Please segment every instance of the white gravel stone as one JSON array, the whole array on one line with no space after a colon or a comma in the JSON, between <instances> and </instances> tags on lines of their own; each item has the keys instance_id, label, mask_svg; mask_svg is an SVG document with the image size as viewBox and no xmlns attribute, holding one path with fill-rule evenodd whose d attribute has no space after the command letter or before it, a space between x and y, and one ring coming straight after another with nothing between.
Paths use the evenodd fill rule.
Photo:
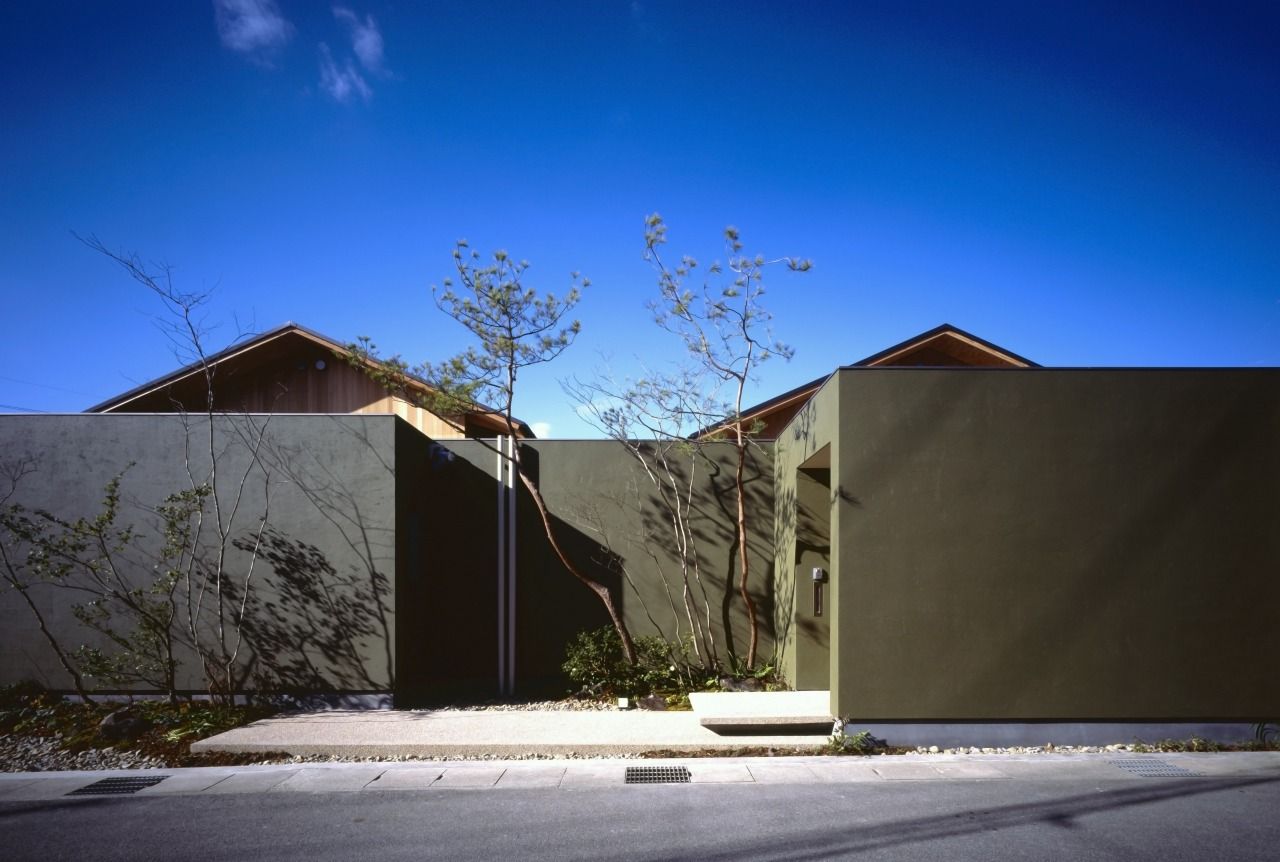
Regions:
<instances>
[{"instance_id":1,"label":"white gravel stone","mask_svg":"<svg viewBox=\"0 0 1280 862\"><path fill-rule=\"evenodd\" d=\"M59 737L33 737L14 735L0 736L0 772L29 772L81 770L136 769L164 768L166 764L162 760L145 756L138 752L103 748L93 748L74 753L60 750L61 741Z\"/></svg>"},{"instance_id":2,"label":"white gravel stone","mask_svg":"<svg viewBox=\"0 0 1280 862\"><path fill-rule=\"evenodd\" d=\"M519 703L485 703L470 705L447 706L413 711L425 713L438 712L508 712L531 711L619 711L616 702L584 699L566 699L549 701L535 701Z\"/></svg>"}]
</instances>

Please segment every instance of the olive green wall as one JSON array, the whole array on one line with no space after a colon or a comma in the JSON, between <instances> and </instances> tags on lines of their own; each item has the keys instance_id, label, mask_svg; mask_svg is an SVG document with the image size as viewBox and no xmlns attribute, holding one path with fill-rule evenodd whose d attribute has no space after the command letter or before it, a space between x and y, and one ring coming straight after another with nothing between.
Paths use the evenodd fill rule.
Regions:
<instances>
[{"instance_id":1,"label":"olive green wall","mask_svg":"<svg viewBox=\"0 0 1280 862\"><path fill-rule=\"evenodd\" d=\"M496 474L493 454L474 442L450 449L429 439L403 421L397 424L397 558L400 562L397 590L397 654L400 666L396 705L407 706L495 696L497 682L496 558Z\"/></svg>"},{"instance_id":2,"label":"olive green wall","mask_svg":"<svg viewBox=\"0 0 1280 862\"><path fill-rule=\"evenodd\" d=\"M838 528L839 510L834 504L829 480L839 456L839 388L829 383L817 392L774 443L775 518L774 523L775 578L773 584L779 673L794 687L803 690L821 690L836 682L828 678L829 653L839 637L837 592L838 584L833 576L825 587L826 611L823 619L815 619L811 612L811 567L825 563L830 573L838 568L840 548L830 540ZM802 465L816 461L826 463L825 475L802 471Z\"/></svg>"},{"instance_id":3,"label":"olive green wall","mask_svg":"<svg viewBox=\"0 0 1280 862\"><path fill-rule=\"evenodd\" d=\"M773 443L753 452L749 468L752 587L762 622L761 661L774 656L783 675L799 688L831 687L833 711L856 720L1250 720L1280 715L1280 688L1271 683L1280 643L1280 517L1273 497L1280 482L1280 370L841 369ZM263 465L252 470L236 533L243 536L270 497L271 526L257 590L276 613L259 613L248 632L262 671L286 688L395 692L402 703L494 693L497 669L495 454L478 441L433 442L391 416L272 416ZM635 634L688 635L680 572L665 508L635 459L613 441L530 441L523 451L555 515L556 532L577 563L612 587ZM96 512L106 482L131 463L122 486L129 519L154 538L159 530L146 511L183 484L186 431L178 415L0 416L0 458L35 463L16 500L71 518ZM555 561L527 495L519 495L517 694L565 690L559 669L566 643L576 632L608 623L599 602ZM736 588L732 447L707 446L693 476L698 496L689 520L702 568L695 589L721 659L746 653L747 626ZM11 594L0 596L0 684L32 675L56 688L68 688L24 608ZM214 428L225 476L246 469L243 417L227 417ZM56 589L34 590L58 633L75 645L86 640ZM826 560L831 573L824 618L812 617L810 569ZM201 686L188 656L181 686Z\"/></svg>"},{"instance_id":4,"label":"olive green wall","mask_svg":"<svg viewBox=\"0 0 1280 862\"><path fill-rule=\"evenodd\" d=\"M577 566L612 589L634 636L660 634L669 639L686 639L691 631L683 601L683 576L666 510L640 464L618 442L537 440L525 443L522 459L547 500L558 539ZM563 692L567 684L560 669L566 645L578 632L610 624L600 600L565 570L547 543L539 515L522 487L518 496L516 666L518 693ZM730 654L745 658L750 633L737 589L738 564L734 529L733 450L727 443L702 446L691 475L696 491L688 521L700 564L689 580L702 623L720 660L728 665ZM451 536L468 536L433 557L426 576L433 584L457 579L465 583L475 614L456 614L444 623L485 669L478 688L492 688L496 672L496 596L488 585L494 582L495 565L489 548L494 531L494 451L480 441L441 441L459 460L433 477L427 487L445 506L464 463L478 489L473 503L453 508L477 512L476 533L470 534L458 525ZM760 612L760 661L768 661L774 652L772 581L773 479L769 444L750 452L745 473L748 493L750 590ZM683 483L690 479L688 456L676 454L672 463Z\"/></svg>"},{"instance_id":5,"label":"olive green wall","mask_svg":"<svg viewBox=\"0 0 1280 862\"><path fill-rule=\"evenodd\" d=\"M393 416L219 416L214 428L225 499L250 462L246 440L254 428L267 427L261 465L251 468L233 533L238 540L251 539L270 492L265 551L254 573L254 601L243 654L273 686L293 691L394 692L399 705L495 695L497 685L496 454L481 441L434 442ZM690 631L681 596L683 583L665 510L635 459L613 441L532 441L523 455L550 505L560 541L579 566L613 589L634 634L686 638ZM96 514L107 481L124 469L122 524L134 524L143 535L129 574L141 583L154 559L162 529L148 509L187 484L183 452L190 451L196 476L203 476L205 419L191 418L190 432L177 415L0 416L2 460L30 458L38 470L24 478L15 501L71 518ZM598 599L566 572L552 554L528 494L518 494L517 694L563 693L567 684L560 671L566 643L579 632L609 623ZM703 448L691 477L688 458L676 455L678 475L698 489L688 521L700 564L690 583L718 659L747 653L748 629L737 586L732 447L715 443ZM748 458L751 588L760 612L762 662L773 654L772 551L772 466L767 444ZM33 677L61 690L71 687L18 596L0 594L0 684ZM41 584L32 590L63 645L97 644L72 615L68 593ZM183 655L179 687L197 692L203 686L194 655ZM245 551L233 549L229 569L239 578L248 564Z\"/></svg>"},{"instance_id":6,"label":"olive green wall","mask_svg":"<svg viewBox=\"0 0 1280 862\"><path fill-rule=\"evenodd\" d=\"M1280 714L1274 659L1280 652L1280 380L1278 370L971 370L843 369L827 389L838 388L840 432L836 498L838 640L834 645L833 709L850 718L892 720L1262 719Z\"/></svg>"},{"instance_id":7,"label":"olive green wall","mask_svg":"<svg viewBox=\"0 0 1280 862\"><path fill-rule=\"evenodd\" d=\"M240 584L249 568L249 548L266 511L268 524L252 578L253 594L240 657L256 679L292 691L387 692L396 685L396 418L388 416L279 416L218 416L213 427L224 519L241 548L230 547L226 571ZM186 457L200 480L208 473L207 419L169 414L85 414L0 417L0 462L29 461L35 471L22 478L12 501L68 519L95 516L101 509L105 484L122 472L119 526L131 525L141 534L135 549L122 555L124 577L140 585L148 581L162 529L150 509L188 485ZM71 682L45 643L27 607L10 591L0 594L0 685L31 677L55 689L71 689ZM103 645L72 616L73 593L39 583L29 591L64 647ZM178 688L199 692L204 686L196 655L182 654ZM263 431L260 463L254 467L247 441ZM231 522L231 505L246 474L239 506Z\"/></svg>"}]
</instances>

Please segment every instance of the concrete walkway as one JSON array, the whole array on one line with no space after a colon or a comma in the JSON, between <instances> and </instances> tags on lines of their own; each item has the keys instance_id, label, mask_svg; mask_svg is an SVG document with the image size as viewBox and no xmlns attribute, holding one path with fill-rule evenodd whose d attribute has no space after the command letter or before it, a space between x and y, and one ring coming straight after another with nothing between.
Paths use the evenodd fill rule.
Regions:
<instances>
[{"instance_id":1,"label":"concrete walkway","mask_svg":"<svg viewBox=\"0 0 1280 862\"><path fill-rule=\"evenodd\" d=\"M180 794L329 793L478 790L553 789L570 792L625 785L625 770L634 766L686 766L693 784L776 785L780 784L831 785L862 783L1087 780L1100 786L1124 781L1158 784L1170 779L1187 781L1241 779L1257 782L1280 781L1280 752L1222 754L970 756L924 755L858 757L809 757L510 762L366 763L227 767L126 771L26 773L0 774L0 803L105 798L91 795L66 796L106 777L166 777L158 783L129 795L130 799Z\"/></svg>"},{"instance_id":2,"label":"concrete walkway","mask_svg":"<svg viewBox=\"0 0 1280 862\"><path fill-rule=\"evenodd\" d=\"M721 735L701 725L695 712L595 711L438 711L328 711L272 717L192 744L192 752L284 752L298 755L459 757L527 755L614 755L658 751L733 750L751 746L789 750L825 745L829 736L811 734Z\"/></svg>"}]
</instances>

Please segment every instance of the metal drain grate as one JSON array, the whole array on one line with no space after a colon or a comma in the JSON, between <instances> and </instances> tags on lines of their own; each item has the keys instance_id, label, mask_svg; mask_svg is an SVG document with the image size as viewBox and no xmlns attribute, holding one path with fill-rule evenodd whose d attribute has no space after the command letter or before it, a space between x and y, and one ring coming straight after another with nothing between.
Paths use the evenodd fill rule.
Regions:
<instances>
[{"instance_id":1,"label":"metal drain grate","mask_svg":"<svg viewBox=\"0 0 1280 862\"><path fill-rule=\"evenodd\" d=\"M690 783L691 775L687 767L682 766L655 766L627 767L625 773L625 784L672 783Z\"/></svg>"},{"instance_id":2,"label":"metal drain grate","mask_svg":"<svg viewBox=\"0 0 1280 862\"><path fill-rule=\"evenodd\" d=\"M70 792L65 795L127 795L155 785L166 779L169 776L150 776L148 777L119 777L105 778Z\"/></svg>"},{"instance_id":3,"label":"metal drain grate","mask_svg":"<svg viewBox=\"0 0 1280 862\"><path fill-rule=\"evenodd\" d=\"M1108 761L1111 765L1137 776L1157 778L1164 777L1202 777L1202 773L1195 772L1157 759L1145 758L1134 758Z\"/></svg>"}]
</instances>

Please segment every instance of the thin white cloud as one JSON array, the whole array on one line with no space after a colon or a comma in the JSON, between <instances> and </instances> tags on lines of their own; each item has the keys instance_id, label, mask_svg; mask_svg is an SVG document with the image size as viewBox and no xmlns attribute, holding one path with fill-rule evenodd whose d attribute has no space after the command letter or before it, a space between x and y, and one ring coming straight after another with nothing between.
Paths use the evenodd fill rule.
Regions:
<instances>
[{"instance_id":1,"label":"thin white cloud","mask_svg":"<svg viewBox=\"0 0 1280 862\"><path fill-rule=\"evenodd\" d=\"M215 21L221 43L230 50L264 61L267 54L285 45L295 32L293 26L284 18L274 0L214 0Z\"/></svg>"},{"instance_id":2,"label":"thin white cloud","mask_svg":"<svg viewBox=\"0 0 1280 862\"><path fill-rule=\"evenodd\" d=\"M550 437L551 433L551 427L550 423L544 422L535 422L530 425L530 429L537 438L542 439L546 439Z\"/></svg>"},{"instance_id":3,"label":"thin white cloud","mask_svg":"<svg viewBox=\"0 0 1280 862\"><path fill-rule=\"evenodd\" d=\"M348 59L341 66L335 61L327 44L321 43L319 47L320 55L320 87L337 102L345 104L357 97L368 103L372 95L372 91L352 61Z\"/></svg>"},{"instance_id":4,"label":"thin white cloud","mask_svg":"<svg viewBox=\"0 0 1280 862\"><path fill-rule=\"evenodd\" d=\"M370 72L380 73L384 72L384 44L382 35L372 15L366 15L363 21L351 9L341 6L335 6L332 11L337 20L344 23L350 28L353 51L363 67Z\"/></svg>"}]
</instances>

